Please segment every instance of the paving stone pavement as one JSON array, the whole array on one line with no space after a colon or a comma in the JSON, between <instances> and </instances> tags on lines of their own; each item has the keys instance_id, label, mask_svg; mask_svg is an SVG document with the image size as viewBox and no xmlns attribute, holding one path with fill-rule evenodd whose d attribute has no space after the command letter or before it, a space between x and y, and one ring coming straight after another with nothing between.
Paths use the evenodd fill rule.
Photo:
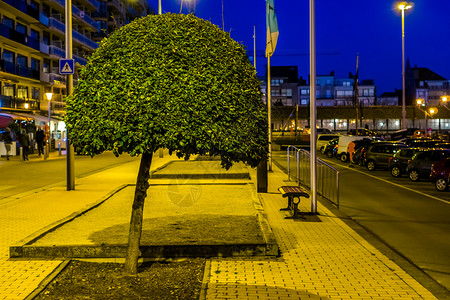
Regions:
<instances>
[{"instance_id":1,"label":"paving stone pavement","mask_svg":"<svg viewBox=\"0 0 450 300\"><path fill-rule=\"evenodd\" d=\"M264 209L281 251L280 259L258 260L234 260L212 259L207 287L206 299L436 299L431 293L393 262L367 242L347 225L322 205L317 206L321 222L296 221L284 218L288 214L278 210L286 206L287 200L282 198L276 188L286 185L286 175L274 166L274 172L269 174L269 186L268 193L260 195ZM299 206L301 211L310 211L310 199L303 198Z\"/></svg>"},{"instance_id":2,"label":"paving stone pavement","mask_svg":"<svg viewBox=\"0 0 450 300\"><path fill-rule=\"evenodd\" d=\"M62 262L61 260L9 260L9 246L15 244L36 232L76 212L80 211L101 199L116 188L124 184L135 184L139 163L139 157L134 161L75 180L75 191L67 191L65 185L53 185L11 197L2 199L0 205L0 299L24 299L38 287L42 280L53 272ZM153 159L152 170L158 168L174 158L167 155L160 159L156 154Z\"/></svg>"},{"instance_id":3,"label":"paving stone pavement","mask_svg":"<svg viewBox=\"0 0 450 300\"><path fill-rule=\"evenodd\" d=\"M206 299L436 299L432 294L394 263L367 242L343 222L323 206L318 207L320 222L304 222L284 219L285 213L279 211L280 207L286 206L286 202L277 191L278 186L286 185L285 176L278 168L274 167L274 172L269 174L269 193L259 195L281 251L281 257L272 259L212 259L209 268ZM139 160L76 180L76 190L67 192L64 186L54 186L1 201L0 212L0 299L24 299L35 290L44 278L53 272L62 261L58 260L8 260L8 247L35 232L97 201L117 187L126 183L134 183L139 165ZM164 159L154 159L152 169L157 168L169 160L168 156ZM309 200L302 200L300 207L301 211L309 211ZM256 178L254 170L251 177Z\"/></svg>"}]
</instances>

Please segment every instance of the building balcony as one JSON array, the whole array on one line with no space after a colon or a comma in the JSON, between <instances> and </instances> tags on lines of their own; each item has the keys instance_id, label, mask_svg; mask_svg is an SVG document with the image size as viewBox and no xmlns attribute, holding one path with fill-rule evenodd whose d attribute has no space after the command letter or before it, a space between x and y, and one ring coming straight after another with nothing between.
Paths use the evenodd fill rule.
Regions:
<instances>
[{"instance_id":1,"label":"building balcony","mask_svg":"<svg viewBox=\"0 0 450 300\"><path fill-rule=\"evenodd\" d=\"M26 99L10 96L0 95L0 107L2 108L19 109L26 109L31 111L39 108L39 101L34 99Z\"/></svg>"},{"instance_id":2,"label":"building balcony","mask_svg":"<svg viewBox=\"0 0 450 300\"><path fill-rule=\"evenodd\" d=\"M123 17L123 9L122 5L121 5L119 0L111 0L107 1L107 6L111 8L112 11L116 11L120 13Z\"/></svg>"},{"instance_id":3,"label":"building balcony","mask_svg":"<svg viewBox=\"0 0 450 300\"><path fill-rule=\"evenodd\" d=\"M64 58L66 57L65 50L62 49L54 45L50 45L49 48L49 54L55 56L57 56L59 58Z\"/></svg>"},{"instance_id":4,"label":"building balcony","mask_svg":"<svg viewBox=\"0 0 450 300\"><path fill-rule=\"evenodd\" d=\"M16 75L23 77L39 80L40 80L40 72L36 70L31 69L31 68L10 62L6 61L2 59L1 61L0 59L0 70L4 72Z\"/></svg>"},{"instance_id":5,"label":"building balcony","mask_svg":"<svg viewBox=\"0 0 450 300\"><path fill-rule=\"evenodd\" d=\"M104 9L96 11L96 12L91 13L91 16L96 19L101 19L107 21L108 17L108 13L106 7Z\"/></svg>"},{"instance_id":6,"label":"building balcony","mask_svg":"<svg viewBox=\"0 0 450 300\"><path fill-rule=\"evenodd\" d=\"M73 57L73 58L75 61L75 63L78 63L83 66L87 64L87 60L84 58L80 56L74 54Z\"/></svg>"},{"instance_id":7,"label":"building balcony","mask_svg":"<svg viewBox=\"0 0 450 300\"><path fill-rule=\"evenodd\" d=\"M72 30L72 36L76 41L77 42L84 45L89 48L93 50L97 48L98 48L98 44L75 30ZM65 34L65 24L64 24L52 16L50 19L49 17L50 23L50 27L52 27L56 29L62 33L63 34Z\"/></svg>"},{"instance_id":8,"label":"building balcony","mask_svg":"<svg viewBox=\"0 0 450 300\"><path fill-rule=\"evenodd\" d=\"M3 24L0 24L0 36L2 36L16 42L34 49L39 51L39 41L36 39L19 32L15 30L10 28Z\"/></svg>"},{"instance_id":9,"label":"building balcony","mask_svg":"<svg viewBox=\"0 0 450 300\"><path fill-rule=\"evenodd\" d=\"M87 13L76 6L72 4L72 15L76 17L78 19L85 22L86 24L91 26L93 29L98 30L98 25ZM62 7L60 8L65 8L65 0L52 0L52 2L57 3ZM97 8L95 5L95 10L97 10Z\"/></svg>"},{"instance_id":10,"label":"building balcony","mask_svg":"<svg viewBox=\"0 0 450 300\"><path fill-rule=\"evenodd\" d=\"M64 88L66 83L66 76L57 74L55 73L50 73L49 76L49 82L51 86L60 87L60 88ZM58 69L57 71L59 71Z\"/></svg>"},{"instance_id":11,"label":"building balcony","mask_svg":"<svg viewBox=\"0 0 450 300\"><path fill-rule=\"evenodd\" d=\"M6 3L20 11L33 18L37 20L39 20L39 11L26 3L25 1L15 0L2 0Z\"/></svg>"}]
</instances>

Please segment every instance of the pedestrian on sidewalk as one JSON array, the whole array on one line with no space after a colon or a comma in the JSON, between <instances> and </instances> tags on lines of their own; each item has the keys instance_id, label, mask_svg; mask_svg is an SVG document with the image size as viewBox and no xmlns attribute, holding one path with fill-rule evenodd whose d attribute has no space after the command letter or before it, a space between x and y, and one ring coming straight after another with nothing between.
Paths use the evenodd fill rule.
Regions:
<instances>
[{"instance_id":1,"label":"pedestrian on sidewalk","mask_svg":"<svg viewBox=\"0 0 450 300\"><path fill-rule=\"evenodd\" d=\"M38 152L38 156L41 157L41 156L44 152L44 150L43 145L44 147L45 134L41 127L38 127L38 130L36 131L36 135L35 139L37 144Z\"/></svg>"},{"instance_id":2,"label":"pedestrian on sidewalk","mask_svg":"<svg viewBox=\"0 0 450 300\"><path fill-rule=\"evenodd\" d=\"M22 130L21 128L19 136L19 140L20 146L21 146L23 151L22 150L23 161L28 160L28 151L30 147L30 140L28 135L23 128Z\"/></svg>"},{"instance_id":3,"label":"pedestrian on sidewalk","mask_svg":"<svg viewBox=\"0 0 450 300\"><path fill-rule=\"evenodd\" d=\"M9 160L10 150L11 152L12 141L12 137L10 132L10 128L7 127L5 132L2 134L2 138L5 144L6 154L6 159Z\"/></svg>"}]
</instances>

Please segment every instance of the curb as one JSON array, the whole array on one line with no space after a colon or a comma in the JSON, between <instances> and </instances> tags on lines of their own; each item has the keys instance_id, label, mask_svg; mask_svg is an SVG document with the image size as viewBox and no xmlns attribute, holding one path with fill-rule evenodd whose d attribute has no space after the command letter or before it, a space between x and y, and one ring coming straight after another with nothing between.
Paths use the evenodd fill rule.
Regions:
<instances>
[{"instance_id":1,"label":"curb","mask_svg":"<svg viewBox=\"0 0 450 300\"><path fill-rule=\"evenodd\" d=\"M32 293L27 296L24 300L31 300L38 296L38 295L42 293L42 292L66 267L70 262L72 260L66 260L60 263L52 272L41 281L39 285Z\"/></svg>"},{"instance_id":2,"label":"curb","mask_svg":"<svg viewBox=\"0 0 450 300\"><path fill-rule=\"evenodd\" d=\"M31 235L11 246L10 247L10 258L18 258L23 257L24 249L37 240L44 236L48 233L53 231L65 224L73 220L79 216L93 209L101 204L118 192L128 186L131 186L131 184L124 184L113 190L106 195L102 198L88 207L81 210L72 214L41 229Z\"/></svg>"}]
</instances>

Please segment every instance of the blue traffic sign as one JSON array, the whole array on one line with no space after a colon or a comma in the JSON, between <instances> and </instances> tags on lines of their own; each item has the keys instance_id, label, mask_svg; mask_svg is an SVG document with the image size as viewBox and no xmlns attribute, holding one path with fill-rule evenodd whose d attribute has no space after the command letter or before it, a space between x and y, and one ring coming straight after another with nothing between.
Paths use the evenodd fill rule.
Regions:
<instances>
[{"instance_id":1,"label":"blue traffic sign","mask_svg":"<svg viewBox=\"0 0 450 300\"><path fill-rule=\"evenodd\" d=\"M73 75L74 73L74 59L60 59L59 62L59 74L64 75Z\"/></svg>"}]
</instances>

